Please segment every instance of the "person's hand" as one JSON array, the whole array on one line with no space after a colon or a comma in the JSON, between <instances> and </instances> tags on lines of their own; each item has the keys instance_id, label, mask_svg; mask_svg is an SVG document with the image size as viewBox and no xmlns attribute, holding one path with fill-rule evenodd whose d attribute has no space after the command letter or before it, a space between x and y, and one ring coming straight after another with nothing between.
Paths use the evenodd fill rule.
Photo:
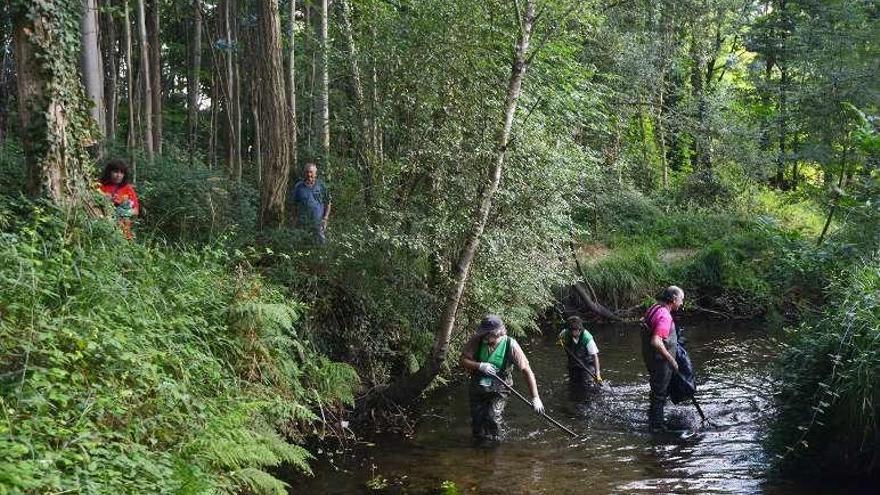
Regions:
<instances>
[{"instance_id":1,"label":"person's hand","mask_svg":"<svg viewBox=\"0 0 880 495\"><path fill-rule=\"evenodd\" d=\"M485 362L479 362L479 371L484 374L489 375L493 375L497 373L497 369L491 363Z\"/></svg>"},{"instance_id":2,"label":"person's hand","mask_svg":"<svg viewBox=\"0 0 880 495\"><path fill-rule=\"evenodd\" d=\"M544 412L544 407L540 397L535 396L537 397L534 397L532 402L533 404L533 408L536 413L541 414Z\"/></svg>"},{"instance_id":3,"label":"person's hand","mask_svg":"<svg viewBox=\"0 0 880 495\"><path fill-rule=\"evenodd\" d=\"M597 374L596 377L596 382L598 385L602 385L604 382L603 377L602 379L601 374Z\"/></svg>"},{"instance_id":4,"label":"person's hand","mask_svg":"<svg viewBox=\"0 0 880 495\"><path fill-rule=\"evenodd\" d=\"M562 338L561 337L557 339L557 343L560 347L564 347L564 342Z\"/></svg>"},{"instance_id":5,"label":"person's hand","mask_svg":"<svg viewBox=\"0 0 880 495\"><path fill-rule=\"evenodd\" d=\"M677 362L673 360L670 363L675 373L679 373L679 367Z\"/></svg>"},{"instance_id":6,"label":"person's hand","mask_svg":"<svg viewBox=\"0 0 880 495\"><path fill-rule=\"evenodd\" d=\"M322 230L326 230L328 223L328 219L326 218L322 218L321 225Z\"/></svg>"}]
</instances>

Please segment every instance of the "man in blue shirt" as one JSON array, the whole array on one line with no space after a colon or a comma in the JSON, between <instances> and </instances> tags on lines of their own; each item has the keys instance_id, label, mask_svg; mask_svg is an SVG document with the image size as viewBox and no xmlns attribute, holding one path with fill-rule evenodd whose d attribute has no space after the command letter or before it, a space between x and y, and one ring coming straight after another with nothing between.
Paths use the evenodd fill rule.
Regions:
<instances>
[{"instance_id":1,"label":"man in blue shirt","mask_svg":"<svg viewBox=\"0 0 880 495\"><path fill-rule=\"evenodd\" d=\"M332 204L330 195L323 182L317 179L317 165L313 162L308 162L303 169L303 179L295 184L291 191L292 200L297 228L314 230L317 242L322 244L326 241L325 233Z\"/></svg>"}]
</instances>

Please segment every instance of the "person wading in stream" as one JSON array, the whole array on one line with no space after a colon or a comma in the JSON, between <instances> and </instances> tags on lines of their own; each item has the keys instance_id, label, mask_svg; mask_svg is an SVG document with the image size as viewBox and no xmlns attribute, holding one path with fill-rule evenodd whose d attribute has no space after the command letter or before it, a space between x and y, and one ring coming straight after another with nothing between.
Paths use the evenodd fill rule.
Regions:
<instances>
[{"instance_id":1,"label":"person wading in stream","mask_svg":"<svg viewBox=\"0 0 880 495\"><path fill-rule=\"evenodd\" d=\"M671 313L682 306L684 299L684 291L676 286L670 286L663 291L657 302L648 309L641 321L642 329L641 333L642 351L643 359L650 375L650 390L648 414L648 420L650 431L664 431L664 408L668 397L669 385L674 373L678 373L678 366L675 355L677 344L677 336L676 327Z\"/></svg>"},{"instance_id":2,"label":"person wading in stream","mask_svg":"<svg viewBox=\"0 0 880 495\"><path fill-rule=\"evenodd\" d=\"M568 328L562 330L559 335L559 341L566 351L568 362L568 372L570 389L575 400L584 400L588 393L593 391L600 387L602 382L600 365L598 356L599 350L591 333L585 329L581 317L572 316L567 319Z\"/></svg>"},{"instance_id":3,"label":"person wading in stream","mask_svg":"<svg viewBox=\"0 0 880 495\"><path fill-rule=\"evenodd\" d=\"M503 420L502 416L509 393L506 387L490 375L495 374L509 385L513 385L512 370L514 366L521 370L530 390L534 411L540 414L544 409L538 391L534 374L524 353L518 343L512 338L506 335L506 329L501 318L496 315L487 315L481 322L476 333L465 345L460 360L462 367L471 373L469 389L470 407L473 437L475 441L499 441L502 436Z\"/></svg>"}]
</instances>

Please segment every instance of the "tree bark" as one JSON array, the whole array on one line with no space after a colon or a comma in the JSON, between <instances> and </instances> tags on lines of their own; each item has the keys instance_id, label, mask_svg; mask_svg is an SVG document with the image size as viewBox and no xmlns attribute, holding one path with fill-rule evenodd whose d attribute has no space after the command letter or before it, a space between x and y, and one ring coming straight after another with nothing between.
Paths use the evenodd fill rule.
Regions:
<instances>
[{"instance_id":1,"label":"tree bark","mask_svg":"<svg viewBox=\"0 0 880 495\"><path fill-rule=\"evenodd\" d=\"M109 8L103 17L106 35L101 37L101 42L105 46L103 59L104 63L104 78L105 84L104 91L106 106L106 121L105 125L107 141L112 143L116 139L118 124L118 94L119 54L117 28L117 19ZM109 4L112 8L112 0Z\"/></svg>"},{"instance_id":2,"label":"tree bark","mask_svg":"<svg viewBox=\"0 0 880 495\"><path fill-rule=\"evenodd\" d=\"M191 44L190 67L188 85L188 122L189 162L192 167L197 147L198 124L200 97L200 80L201 64L202 42L202 17L201 0L193 0L193 36Z\"/></svg>"},{"instance_id":3,"label":"tree bark","mask_svg":"<svg viewBox=\"0 0 880 495\"><path fill-rule=\"evenodd\" d=\"M470 269L488 220L494 196L499 186L513 122L522 88L522 83L529 61L528 53L535 16L535 0L527 0L520 24L520 31L515 52L514 60L508 84L503 113L503 121L496 137L494 160L487 181L482 190L478 204L473 215L474 221L467 236L464 247L456 265L451 284L445 298L445 307L435 332L432 350L426 361L416 373L393 383L384 394L386 398L398 403L409 403L421 394L430 384L439 373L447 357L451 335L456 321L456 316L468 278Z\"/></svg>"},{"instance_id":4,"label":"tree bark","mask_svg":"<svg viewBox=\"0 0 880 495\"><path fill-rule=\"evenodd\" d=\"M153 147L155 153L162 154L162 133L163 129L162 108L162 83L160 29L159 0L152 0L150 8L150 14L147 20L147 27L149 39L150 90L147 94L151 100Z\"/></svg>"},{"instance_id":5,"label":"tree bark","mask_svg":"<svg viewBox=\"0 0 880 495\"><path fill-rule=\"evenodd\" d=\"M289 0L290 12L290 17L288 31L289 44L288 59L288 70L287 101L289 117L290 131L290 151L291 169L295 174L298 170L297 158L298 134L298 128L296 108L296 87L295 46L296 4L296 0Z\"/></svg>"},{"instance_id":6,"label":"tree bark","mask_svg":"<svg viewBox=\"0 0 880 495\"><path fill-rule=\"evenodd\" d=\"M131 154L136 145L135 107L134 103L137 90L134 85L134 78L133 57L132 52L133 48L131 28L130 8L128 0L124 0L125 44L126 87L128 102L128 115L127 146Z\"/></svg>"},{"instance_id":7,"label":"tree bark","mask_svg":"<svg viewBox=\"0 0 880 495\"><path fill-rule=\"evenodd\" d=\"M321 0L320 51L321 90L319 101L320 109L321 143L325 171L329 164L330 148L330 130L329 107L329 61L328 19L329 13L328 4L328 0Z\"/></svg>"},{"instance_id":8,"label":"tree bark","mask_svg":"<svg viewBox=\"0 0 880 495\"><path fill-rule=\"evenodd\" d=\"M76 52L58 47L57 38L60 34L77 35L70 32L71 26L75 27L82 16L81 4L73 3L61 4L41 3L25 6L26 2L12 2L9 6L13 27L14 45L14 58L16 63L19 128L27 169L26 193L33 198L44 197L65 206L84 205L92 213L97 212L91 200L91 193L85 170L90 158L85 149L95 143L89 122L92 118L79 73L80 67Z\"/></svg>"},{"instance_id":9,"label":"tree bark","mask_svg":"<svg viewBox=\"0 0 880 495\"><path fill-rule=\"evenodd\" d=\"M103 67L98 34L98 19L97 0L82 0L83 14L80 19L81 70L86 93L92 105L90 110L90 114L102 135L106 135L106 122Z\"/></svg>"},{"instance_id":10,"label":"tree bark","mask_svg":"<svg viewBox=\"0 0 880 495\"><path fill-rule=\"evenodd\" d=\"M236 112L234 56L235 43L233 39L232 18L232 5L234 0L225 0L224 5L224 24L226 48L226 68L225 81L226 91L225 112L227 124L227 147L226 151L227 169L230 179L237 182L241 175L241 165L238 160L240 144L236 123Z\"/></svg>"},{"instance_id":11,"label":"tree bark","mask_svg":"<svg viewBox=\"0 0 880 495\"><path fill-rule=\"evenodd\" d=\"M152 106L152 96L150 70L150 53L146 27L146 17L144 0L137 0L138 6L138 27L140 46L140 59L142 87L143 93L142 104L142 108L144 140L144 147L148 160L153 160L155 150L152 120L153 111Z\"/></svg>"},{"instance_id":12,"label":"tree bark","mask_svg":"<svg viewBox=\"0 0 880 495\"><path fill-rule=\"evenodd\" d=\"M258 60L260 87L260 99L262 107L259 113L261 120L262 182L260 190L261 205L259 223L261 227L282 225L284 218L284 211L289 172L289 143L285 136L289 130L288 115L286 105L284 73L278 0L260 0L257 5L258 36L261 55Z\"/></svg>"}]
</instances>

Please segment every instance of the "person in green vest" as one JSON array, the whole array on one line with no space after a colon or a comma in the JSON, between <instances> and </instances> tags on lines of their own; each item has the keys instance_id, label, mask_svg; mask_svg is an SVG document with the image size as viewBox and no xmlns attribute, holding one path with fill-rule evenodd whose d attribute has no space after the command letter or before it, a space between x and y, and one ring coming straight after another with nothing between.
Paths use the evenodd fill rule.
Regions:
<instances>
[{"instance_id":1,"label":"person in green vest","mask_svg":"<svg viewBox=\"0 0 880 495\"><path fill-rule=\"evenodd\" d=\"M599 358L599 350L591 333L584 328L583 320L577 316L572 316L567 319L568 327L562 330L558 336L560 345L567 351L569 384L573 397L577 400L585 398L587 393L594 390L602 384L601 372Z\"/></svg>"},{"instance_id":2,"label":"person in green vest","mask_svg":"<svg viewBox=\"0 0 880 495\"><path fill-rule=\"evenodd\" d=\"M487 315L481 322L474 336L466 343L461 355L460 361L463 368L471 373L469 388L470 407L473 437L477 442L501 440L503 435L503 412L509 392L505 386L491 375L495 374L509 385L513 386L512 371L514 367L519 369L527 382L535 412L543 413L544 408L539 395L534 374L524 353L516 340L508 336L502 319L496 315Z\"/></svg>"}]
</instances>

